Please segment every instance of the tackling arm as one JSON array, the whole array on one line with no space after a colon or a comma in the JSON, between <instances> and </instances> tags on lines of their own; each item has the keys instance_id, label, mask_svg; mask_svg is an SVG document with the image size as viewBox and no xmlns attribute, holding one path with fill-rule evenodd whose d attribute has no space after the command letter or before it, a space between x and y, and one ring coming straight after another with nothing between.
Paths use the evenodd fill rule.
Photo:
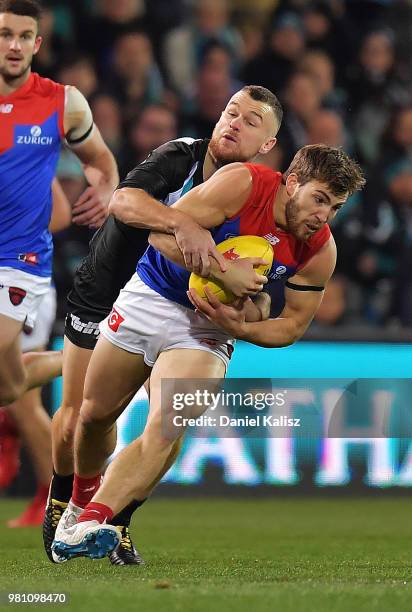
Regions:
<instances>
[{"instance_id":1,"label":"tackling arm","mask_svg":"<svg viewBox=\"0 0 412 612\"><path fill-rule=\"evenodd\" d=\"M248 169L242 163L236 163L223 168L214 174L209 180L189 192L171 207L171 211L183 212L192 217L202 228L212 228L220 225L228 218L236 214L246 201L250 193L252 185L252 178ZM256 273L252 267L265 263L259 258L244 258L232 263L227 262L224 271L213 258L210 262L210 271L203 276L211 276L222 283L238 297L256 294L267 281L266 277ZM174 236L151 232L149 239L150 244L173 262L192 271L193 267L188 265Z\"/></svg>"},{"instance_id":2,"label":"tackling arm","mask_svg":"<svg viewBox=\"0 0 412 612\"><path fill-rule=\"evenodd\" d=\"M181 220L188 216L203 228L210 228L222 224L226 217L236 213L240 206L239 201L245 201L251 186L251 174L243 164L235 163L219 170L207 181L192 189L171 206L167 207L150 196L144 190L125 187L116 191L111 200L109 210L119 220L129 225L168 234L174 234Z\"/></svg>"},{"instance_id":3,"label":"tackling arm","mask_svg":"<svg viewBox=\"0 0 412 612\"><path fill-rule=\"evenodd\" d=\"M219 174L223 173L227 178L235 172L242 173L246 182L250 182L250 174L242 164L232 164L237 168L229 167L215 173L212 178L207 181L208 187L206 191L209 196L209 201L204 191L205 183L193 189L172 206L168 207L158 201L142 189L126 187L119 189L114 193L109 206L109 212L122 222L137 228L144 228L159 232L159 237L152 233L151 244L167 257L179 265L204 276L208 276L210 272L210 256L215 260L222 271L226 269L225 261L221 254L216 250L214 242L209 232L204 229L218 225L224 221L226 212L221 203L222 199L211 195L216 189L216 182L221 186L223 179ZM156 180L163 180L158 176Z\"/></svg>"}]
</instances>

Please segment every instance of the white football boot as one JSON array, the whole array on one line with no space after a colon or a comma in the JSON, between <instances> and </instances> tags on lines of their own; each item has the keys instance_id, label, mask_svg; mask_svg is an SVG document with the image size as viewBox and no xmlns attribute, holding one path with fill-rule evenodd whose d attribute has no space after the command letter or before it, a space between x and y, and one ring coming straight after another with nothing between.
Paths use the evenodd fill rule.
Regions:
<instances>
[{"instance_id":1,"label":"white football boot","mask_svg":"<svg viewBox=\"0 0 412 612\"><path fill-rule=\"evenodd\" d=\"M117 527L96 521L84 521L68 527L59 533L59 539L57 533L52 545L53 557L59 563L63 562L76 557L88 557L92 559L99 559L104 557L109 553L116 548L121 540L121 532Z\"/></svg>"}]
</instances>

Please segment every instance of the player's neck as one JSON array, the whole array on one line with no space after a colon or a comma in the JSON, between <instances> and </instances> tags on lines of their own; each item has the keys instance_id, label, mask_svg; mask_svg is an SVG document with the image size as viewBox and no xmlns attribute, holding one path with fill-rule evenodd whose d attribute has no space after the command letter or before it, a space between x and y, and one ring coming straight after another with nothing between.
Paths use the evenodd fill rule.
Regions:
<instances>
[{"instance_id":1,"label":"player's neck","mask_svg":"<svg viewBox=\"0 0 412 612\"><path fill-rule=\"evenodd\" d=\"M286 186L281 182L274 198L273 209L275 225L280 228L286 231L288 230L285 210L289 197L286 190Z\"/></svg>"},{"instance_id":2,"label":"player's neck","mask_svg":"<svg viewBox=\"0 0 412 612\"><path fill-rule=\"evenodd\" d=\"M9 96L16 91L26 83L30 77L31 73L30 67L23 75L14 79L6 79L0 74L0 96L5 97Z\"/></svg>"},{"instance_id":3,"label":"player's neck","mask_svg":"<svg viewBox=\"0 0 412 612\"><path fill-rule=\"evenodd\" d=\"M216 159L211 152L209 147L208 149L205 158L203 166L203 177L204 181L210 178L220 167Z\"/></svg>"}]
</instances>

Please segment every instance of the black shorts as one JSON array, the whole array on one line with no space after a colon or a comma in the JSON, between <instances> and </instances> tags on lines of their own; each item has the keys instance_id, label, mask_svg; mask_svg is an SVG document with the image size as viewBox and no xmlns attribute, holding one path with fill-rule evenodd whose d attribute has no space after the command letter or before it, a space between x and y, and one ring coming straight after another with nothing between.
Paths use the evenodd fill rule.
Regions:
<instances>
[{"instance_id":1,"label":"black shorts","mask_svg":"<svg viewBox=\"0 0 412 612\"><path fill-rule=\"evenodd\" d=\"M73 286L67 297L67 312L65 322L65 335L72 343L81 348L94 349L96 343L99 335L99 324L110 312L112 304L108 301L104 305L98 291L99 283L96 282L96 275L90 268L89 258L87 257L76 271Z\"/></svg>"},{"instance_id":2,"label":"black shorts","mask_svg":"<svg viewBox=\"0 0 412 612\"><path fill-rule=\"evenodd\" d=\"M67 297L67 313L65 321L65 336L78 347L93 350L96 344L99 334L99 323L108 316L120 291L135 272L137 263L147 247L148 231L131 228L120 223L110 217L94 236L90 244L90 251L77 270L74 277L73 286Z\"/></svg>"}]
</instances>

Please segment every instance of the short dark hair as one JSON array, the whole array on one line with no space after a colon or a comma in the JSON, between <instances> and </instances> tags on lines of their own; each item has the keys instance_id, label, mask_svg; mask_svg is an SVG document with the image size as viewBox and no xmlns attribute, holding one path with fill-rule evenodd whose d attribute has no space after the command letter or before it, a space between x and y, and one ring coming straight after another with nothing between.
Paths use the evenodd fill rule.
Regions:
<instances>
[{"instance_id":1,"label":"short dark hair","mask_svg":"<svg viewBox=\"0 0 412 612\"><path fill-rule=\"evenodd\" d=\"M262 86L256 85L246 85L240 90L246 93L254 100L259 101L265 103L271 107L273 112L279 128L281 124L283 116L283 109L280 102L275 94L268 89Z\"/></svg>"},{"instance_id":2,"label":"short dark hair","mask_svg":"<svg viewBox=\"0 0 412 612\"><path fill-rule=\"evenodd\" d=\"M10 13L21 16L27 16L31 17L39 23L41 15L41 7L39 3L35 0L0 0L0 13Z\"/></svg>"},{"instance_id":3,"label":"short dark hair","mask_svg":"<svg viewBox=\"0 0 412 612\"><path fill-rule=\"evenodd\" d=\"M340 148L336 148L321 144L303 146L295 155L288 169L284 174L284 178L293 173L297 175L298 181L301 185L313 180L316 180L327 185L334 195L339 197L349 193L349 196L356 191L362 189L366 182L364 178L363 173L359 165Z\"/></svg>"}]
</instances>

